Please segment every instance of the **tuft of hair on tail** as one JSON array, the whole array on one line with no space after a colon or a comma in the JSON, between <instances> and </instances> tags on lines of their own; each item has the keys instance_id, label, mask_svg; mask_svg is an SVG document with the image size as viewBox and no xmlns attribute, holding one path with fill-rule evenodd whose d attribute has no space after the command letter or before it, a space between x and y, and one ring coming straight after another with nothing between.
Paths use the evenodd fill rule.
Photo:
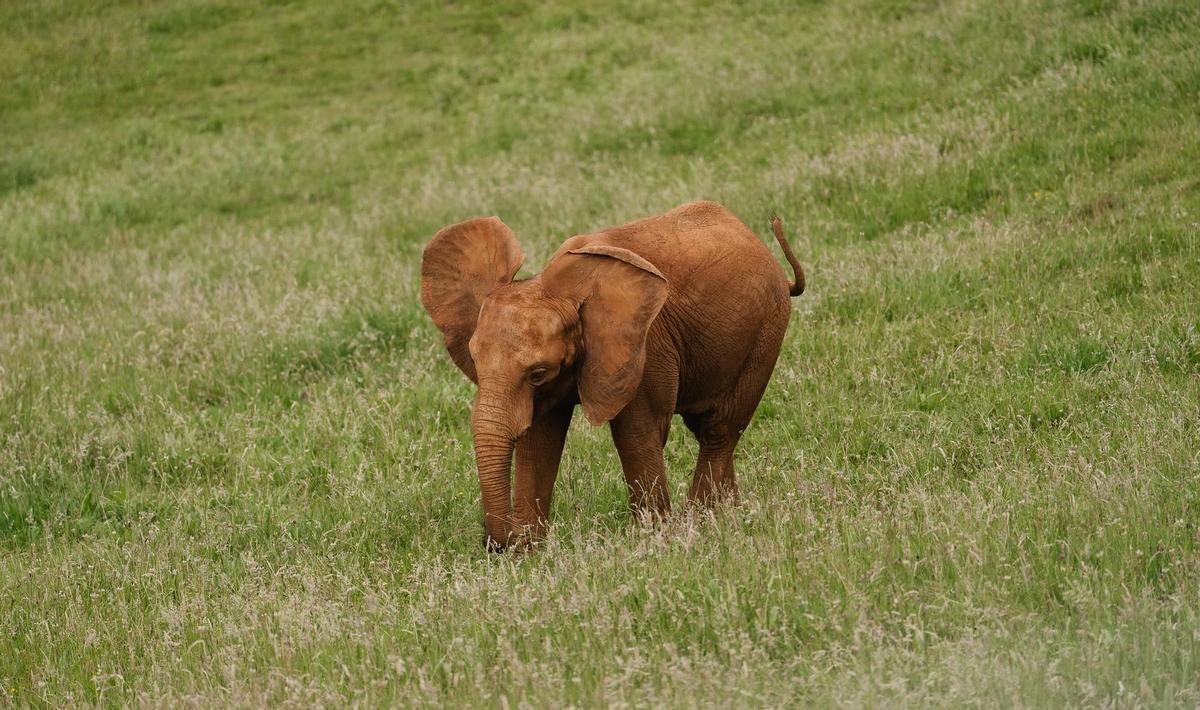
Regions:
<instances>
[{"instance_id":1,"label":"tuft of hair on tail","mask_svg":"<svg viewBox=\"0 0 1200 710\"><path fill-rule=\"evenodd\" d=\"M790 296L795 297L801 295L805 288L805 274L802 266L796 258L783 233L781 219L777 216L773 216L771 222L772 229L786 259L793 271L795 279L790 287Z\"/></svg>"}]
</instances>

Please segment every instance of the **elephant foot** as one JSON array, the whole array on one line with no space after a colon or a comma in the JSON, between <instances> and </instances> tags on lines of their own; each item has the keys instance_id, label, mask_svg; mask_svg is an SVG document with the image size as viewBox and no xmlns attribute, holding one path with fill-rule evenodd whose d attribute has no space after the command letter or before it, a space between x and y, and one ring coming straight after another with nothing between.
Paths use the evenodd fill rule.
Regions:
<instances>
[{"instance_id":1,"label":"elephant foot","mask_svg":"<svg viewBox=\"0 0 1200 710\"><path fill-rule=\"evenodd\" d=\"M502 541L485 535L484 546L489 553L502 554L507 552L518 553L529 552L541 545L545 537L545 531L544 526L517 526L515 530Z\"/></svg>"}]
</instances>

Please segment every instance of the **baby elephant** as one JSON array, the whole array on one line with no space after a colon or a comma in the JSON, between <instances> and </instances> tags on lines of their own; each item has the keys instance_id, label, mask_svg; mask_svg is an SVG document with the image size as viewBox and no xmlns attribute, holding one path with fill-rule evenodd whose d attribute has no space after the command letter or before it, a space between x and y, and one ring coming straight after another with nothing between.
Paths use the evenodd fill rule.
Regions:
<instances>
[{"instance_id":1,"label":"baby elephant","mask_svg":"<svg viewBox=\"0 0 1200 710\"><path fill-rule=\"evenodd\" d=\"M789 320L790 296L801 295L806 279L775 218L773 231L796 277L791 284L765 246L747 226L720 204L704 201L687 204L659 216L568 239L553 255L544 271L528 280L513 280L525 257L512 231L497 217L473 219L442 228L423 251L421 301L442 333L452 360L479 387L470 418L483 505L486 548L494 552L539 540L544 535L562 450L574 407L579 403L592 425L609 422L634 510L665 514L670 509L663 452L673 414L678 413L699 441L699 455L688 496L689 501L706 507L719 498L736 496L733 452L770 379ZM515 495L510 489L510 468L516 452Z\"/></svg>"}]
</instances>

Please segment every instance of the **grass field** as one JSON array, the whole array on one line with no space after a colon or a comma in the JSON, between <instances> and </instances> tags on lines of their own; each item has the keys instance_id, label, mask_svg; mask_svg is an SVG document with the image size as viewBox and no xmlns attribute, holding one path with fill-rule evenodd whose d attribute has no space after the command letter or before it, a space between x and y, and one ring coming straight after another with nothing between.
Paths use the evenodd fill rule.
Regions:
<instances>
[{"instance_id":1,"label":"grass field","mask_svg":"<svg viewBox=\"0 0 1200 710\"><path fill-rule=\"evenodd\" d=\"M538 3L102 2L51 0L0 4L0 705L486 704L504 705L1184 706L1200 704L1200 9L1192 0L770 2L733 11L722 3L549 7ZM497 213L518 233L535 272L563 239L705 197L725 203L768 240L768 216L779 213L809 276L770 388L738 453L742 503L716 517L678 516L660 529L633 524L609 433L575 418L546 546L527 557L485 555L468 417L473 387L451 364L417 297L419 250L440 225ZM676 503L688 484L696 443L677 425L666 454Z\"/></svg>"}]
</instances>

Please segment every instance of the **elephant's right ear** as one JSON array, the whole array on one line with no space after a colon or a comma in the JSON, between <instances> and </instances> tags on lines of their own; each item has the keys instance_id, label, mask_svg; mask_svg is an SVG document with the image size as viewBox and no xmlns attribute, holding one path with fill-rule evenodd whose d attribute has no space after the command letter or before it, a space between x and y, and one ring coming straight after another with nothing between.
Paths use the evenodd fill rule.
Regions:
<instances>
[{"instance_id":1,"label":"elephant's right ear","mask_svg":"<svg viewBox=\"0 0 1200 710\"><path fill-rule=\"evenodd\" d=\"M433 238L424 250L421 271L421 301L444 337L446 347L453 361L473 381L477 381L476 370L468 348L469 341L476 327L479 312L485 298L498 287L510 283L524 261L524 255L513 232L497 216L474 219L444 227Z\"/></svg>"}]
</instances>

